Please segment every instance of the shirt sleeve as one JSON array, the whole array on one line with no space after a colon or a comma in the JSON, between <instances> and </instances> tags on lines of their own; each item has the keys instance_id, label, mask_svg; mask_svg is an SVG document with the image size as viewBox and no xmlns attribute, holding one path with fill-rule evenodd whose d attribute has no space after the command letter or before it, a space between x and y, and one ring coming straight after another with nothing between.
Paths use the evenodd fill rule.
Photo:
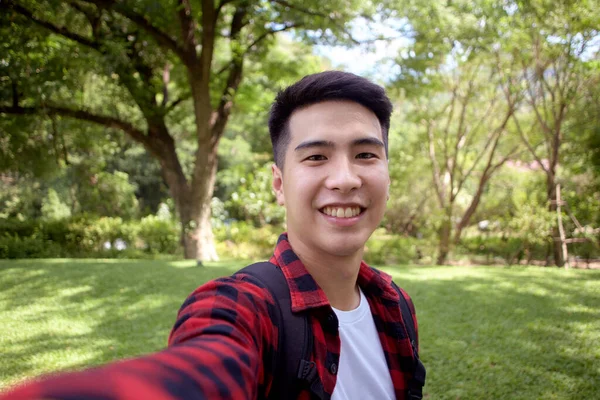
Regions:
<instances>
[{"instance_id":1,"label":"shirt sleeve","mask_svg":"<svg viewBox=\"0 0 600 400\"><path fill-rule=\"evenodd\" d=\"M170 334L168 348L157 353L78 372L60 374L43 378L16 388L0 396L0 400L41 399L65 399L116 400L148 398L159 400L192 399L254 399L267 384L263 359L270 359L277 336L268 313L274 303L269 291L250 281L242 274L209 282L195 290L188 298L179 311L175 325Z\"/></svg>"}]
</instances>

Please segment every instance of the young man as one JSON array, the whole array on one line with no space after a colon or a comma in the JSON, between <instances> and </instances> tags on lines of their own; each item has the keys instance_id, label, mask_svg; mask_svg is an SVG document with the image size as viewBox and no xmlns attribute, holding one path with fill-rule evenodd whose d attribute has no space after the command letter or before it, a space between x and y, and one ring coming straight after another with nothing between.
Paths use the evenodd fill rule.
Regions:
<instances>
[{"instance_id":1,"label":"young man","mask_svg":"<svg viewBox=\"0 0 600 400\"><path fill-rule=\"evenodd\" d=\"M365 243L383 218L390 183L387 155L387 139L392 106L383 89L363 78L347 73L331 71L305 77L279 94L272 106L269 125L276 163L273 167L273 185L278 203L286 207L288 232L280 237L272 259L273 273L283 274L292 313L307 316L313 344L306 370L314 375L312 383L298 392L298 399L409 399L407 391L414 373L416 349L409 338L407 322L403 320L400 305L404 296L414 318L414 309L407 294L395 289L390 276L368 266L362 260ZM53 377L8 393L5 398L105 399L267 399L281 383L274 380L276 357L285 345L280 340L281 320L277 301L262 280L243 272L212 281L195 290L181 307L166 350L159 353L90 370Z\"/></svg>"}]
</instances>

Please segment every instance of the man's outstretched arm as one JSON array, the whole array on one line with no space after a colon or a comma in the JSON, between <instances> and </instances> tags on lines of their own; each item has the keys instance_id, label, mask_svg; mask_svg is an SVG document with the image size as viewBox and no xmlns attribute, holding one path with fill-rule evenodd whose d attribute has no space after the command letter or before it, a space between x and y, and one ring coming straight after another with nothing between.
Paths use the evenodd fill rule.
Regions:
<instances>
[{"instance_id":1,"label":"man's outstretched arm","mask_svg":"<svg viewBox=\"0 0 600 400\"><path fill-rule=\"evenodd\" d=\"M117 399L255 399L260 386L266 384L263 365L264 351L271 353L276 336L268 314L268 304L274 301L267 291L239 277L230 277L212 281L196 289L180 309L176 323L169 337L169 347L161 352L88 370L45 377L17 388L0 396L0 400L17 399L88 399L92 400Z\"/></svg>"}]
</instances>

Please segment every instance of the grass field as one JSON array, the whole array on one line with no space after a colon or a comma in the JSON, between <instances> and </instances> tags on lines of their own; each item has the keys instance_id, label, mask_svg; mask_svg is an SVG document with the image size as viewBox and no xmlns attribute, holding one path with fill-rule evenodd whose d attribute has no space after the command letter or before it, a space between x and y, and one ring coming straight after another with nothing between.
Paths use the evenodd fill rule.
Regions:
<instances>
[{"instance_id":1,"label":"grass field","mask_svg":"<svg viewBox=\"0 0 600 400\"><path fill-rule=\"evenodd\" d=\"M600 399L600 271L529 268L471 267L401 267L384 268L411 294L417 307L420 326L421 354L428 371L426 395L429 399ZM162 349L179 307L189 292L208 279L232 273L244 264L237 262L224 262L198 268L191 262L92 260L25 260L0 262L0 390L29 377L56 370L80 368Z\"/></svg>"}]
</instances>

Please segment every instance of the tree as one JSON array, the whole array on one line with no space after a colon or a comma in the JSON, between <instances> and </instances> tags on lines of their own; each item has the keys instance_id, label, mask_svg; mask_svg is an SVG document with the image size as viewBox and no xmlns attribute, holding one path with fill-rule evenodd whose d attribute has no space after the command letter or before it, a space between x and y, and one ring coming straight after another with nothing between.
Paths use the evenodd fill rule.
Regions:
<instances>
[{"instance_id":1,"label":"tree","mask_svg":"<svg viewBox=\"0 0 600 400\"><path fill-rule=\"evenodd\" d=\"M439 207L442 213L438 236L438 249L437 264L444 264L452 245L459 242L463 229L467 226L478 207L488 182L495 172L511 157L515 155L519 148L506 139L507 125L516 107L516 99L507 92L498 89L506 85L494 66L482 63L478 58L458 66L445 76L437 77L446 81L447 91L441 91L426 99L421 98L416 101L416 112L413 117L417 119L421 126L425 135L427 154L431 164L432 182ZM462 214L459 210L458 203L462 203Z\"/></svg>"},{"instance_id":2,"label":"tree","mask_svg":"<svg viewBox=\"0 0 600 400\"><path fill-rule=\"evenodd\" d=\"M84 0L56 1L11 1L2 3L2 36L9 38L4 46L1 86L2 99L11 99L0 105L0 113L21 116L42 115L51 118L73 118L121 131L140 144L160 163L163 178L168 186L181 222L181 236L185 257L209 260L216 258L210 221L210 206L217 167L217 148L231 114L236 94L242 81L246 60L265 57L276 33L293 30L297 36L310 41L331 41L337 38L350 40L345 27L358 10L359 1L343 2L339 0L326 2L223 0L218 2L181 0L172 2ZM193 116L192 130L172 131L171 113L186 108ZM91 78L103 80L99 91L90 96L84 83ZM191 148L182 150L179 144L186 140L194 140ZM193 155L187 164L181 161L191 157L185 151Z\"/></svg>"},{"instance_id":3,"label":"tree","mask_svg":"<svg viewBox=\"0 0 600 400\"><path fill-rule=\"evenodd\" d=\"M585 58L592 56L594 51L599 51L593 47L598 37L598 10L591 2L560 1L552 4L537 1L533 2L513 2L514 12L511 19L515 27L507 41L517 45L511 48L513 57L521 66L519 80L508 80L514 84L510 88L511 92L520 93L525 100L525 106L511 117L523 142L531 154L546 174L546 188L549 211L556 213L558 204L556 187L559 180L559 167L563 145L566 137L570 132L567 122L576 105L584 98L587 91L586 86L598 79L593 77L593 70L588 67ZM554 240L553 252L555 264L560 267L565 263L559 240L559 227L555 224L552 235Z\"/></svg>"}]
</instances>

